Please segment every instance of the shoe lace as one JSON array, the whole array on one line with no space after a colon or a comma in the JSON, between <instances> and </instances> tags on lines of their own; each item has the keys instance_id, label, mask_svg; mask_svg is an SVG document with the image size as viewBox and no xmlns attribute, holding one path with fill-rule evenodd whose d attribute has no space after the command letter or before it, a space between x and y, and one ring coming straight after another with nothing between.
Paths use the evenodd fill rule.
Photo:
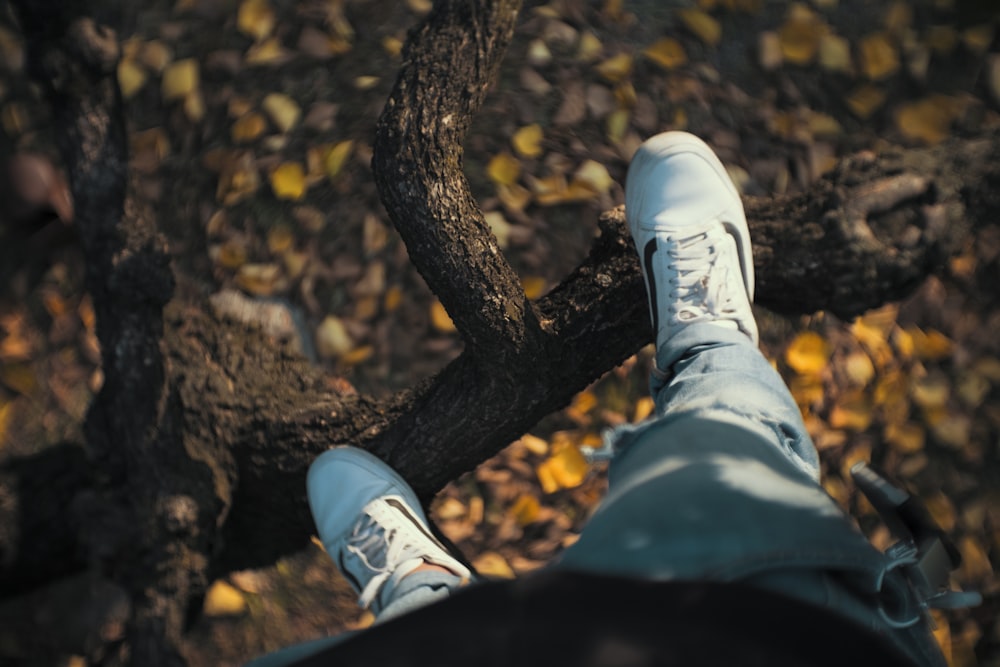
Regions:
<instances>
[{"instance_id":1,"label":"shoe lace","mask_svg":"<svg viewBox=\"0 0 1000 667\"><path fill-rule=\"evenodd\" d=\"M729 264L724 262L716 267L716 262L721 252L721 245L728 238L724 231L701 231L685 238L676 239L668 251L673 272L669 282L670 286L668 306L675 317L685 323L712 317L735 315L739 312L739 304L734 298L734 291L729 286L731 280Z\"/></svg>"},{"instance_id":2,"label":"shoe lace","mask_svg":"<svg viewBox=\"0 0 1000 667\"><path fill-rule=\"evenodd\" d=\"M356 523L346 544L346 551L354 555L369 574L375 573L362 588L358 604L364 608L368 608L374 600L385 583L394 577L396 581L411 572L424 562L422 557L427 547L410 539L411 531L406 530L402 520L394 512L376 512L372 507L366 507L363 517Z\"/></svg>"}]
</instances>

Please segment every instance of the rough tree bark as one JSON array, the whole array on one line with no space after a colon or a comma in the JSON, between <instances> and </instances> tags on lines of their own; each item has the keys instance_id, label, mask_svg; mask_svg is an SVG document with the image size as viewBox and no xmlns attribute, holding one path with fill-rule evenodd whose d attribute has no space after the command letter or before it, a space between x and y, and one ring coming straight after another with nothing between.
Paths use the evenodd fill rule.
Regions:
<instances>
[{"instance_id":1,"label":"rough tree bark","mask_svg":"<svg viewBox=\"0 0 1000 667\"><path fill-rule=\"evenodd\" d=\"M462 145L469 123L493 83L520 9L518 0L443 0L408 39L400 75L377 128L373 166L381 197L417 268L450 313L465 342L464 353L435 377L385 402L335 390L309 362L269 344L264 334L215 317L205 303L175 298L168 250L129 183L124 119L116 83L117 37L87 16L55 14L28 0L14 1L29 45L32 74L49 96L87 260L87 286L95 302L105 382L87 417L85 452L73 448L8 463L0 471L0 593L10 595L85 569L96 571L128 591L132 613L124 643L100 653L106 661L148 665L182 664L176 646L210 579L236 568L264 565L303 546L313 530L303 494L306 467L319 451L346 442L368 448L397 468L424 499L492 455L651 340L643 287L621 208L605 213L590 255L556 289L535 302L528 300L492 236L462 174ZM931 148L852 157L804 194L745 200L754 240L759 304L788 314L827 310L846 318L905 295L940 266L976 226L993 222L1000 206L1000 135Z\"/></svg>"}]
</instances>

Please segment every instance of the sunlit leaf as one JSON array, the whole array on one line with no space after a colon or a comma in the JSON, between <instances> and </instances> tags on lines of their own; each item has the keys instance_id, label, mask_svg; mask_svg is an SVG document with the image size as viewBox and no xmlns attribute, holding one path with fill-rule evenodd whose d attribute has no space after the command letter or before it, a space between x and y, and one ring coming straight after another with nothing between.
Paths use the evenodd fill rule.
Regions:
<instances>
[{"instance_id":1,"label":"sunlit leaf","mask_svg":"<svg viewBox=\"0 0 1000 667\"><path fill-rule=\"evenodd\" d=\"M442 333L451 333L457 330L451 318L442 304L438 300L434 300L431 304L430 313L431 323L434 329Z\"/></svg>"},{"instance_id":2,"label":"sunlit leaf","mask_svg":"<svg viewBox=\"0 0 1000 667\"><path fill-rule=\"evenodd\" d=\"M820 16L804 5L796 3L791 6L786 22L779 28L778 33L782 56L786 62L798 65L805 65L811 63L815 58L819 50L822 37L829 32L829 28Z\"/></svg>"},{"instance_id":3,"label":"sunlit leaf","mask_svg":"<svg viewBox=\"0 0 1000 667\"><path fill-rule=\"evenodd\" d=\"M243 0L239 7L237 14L237 27L243 33L258 40L265 38L273 31L276 21L275 13L267 0Z\"/></svg>"},{"instance_id":4,"label":"sunlit leaf","mask_svg":"<svg viewBox=\"0 0 1000 667\"><path fill-rule=\"evenodd\" d=\"M955 506L946 494L940 491L926 495L922 495L920 499L924 504L935 523L945 531L950 533L955 529L957 519Z\"/></svg>"},{"instance_id":5,"label":"sunlit leaf","mask_svg":"<svg viewBox=\"0 0 1000 667\"><path fill-rule=\"evenodd\" d=\"M951 384L949 378L942 373L934 373L923 377L914 379L911 385L910 393L913 400L916 404L925 409L934 409L946 406L951 394Z\"/></svg>"},{"instance_id":6,"label":"sunlit leaf","mask_svg":"<svg viewBox=\"0 0 1000 667\"><path fill-rule=\"evenodd\" d=\"M625 137L631 118L631 114L629 110L625 109L618 109L607 116L606 121L606 127L608 139L615 144L621 143Z\"/></svg>"},{"instance_id":7,"label":"sunlit leaf","mask_svg":"<svg viewBox=\"0 0 1000 667\"><path fill-rule=\"evenodd\" d=\"M525 526L537 520L540 513L541 507L539 500L533 494L525 493L520 495L513 505L508 510L509 514L516 520L519 525Z\"/></svg>"},{"instance_id":8,"label":"sunlit leaf","mask_svg":"<svg viewBox=\"0 0 1000 667\"><path fill-rule=\"evenodd\" d=\"M678 9L676 15L683 25L703 42L707 45L714 47L718 45L721 39L722 28L718 21L704 11L691 8Z\"/></svg>"},{"instance_id":9,"label":"sunlit leaf","mask_svg":"<svg viewBox=\"0 0 1000 667\"><path fill-rule=\"evenodd\" d=\"M534 276L522 278L521 282L526 296L529 300L535 300L542 296L545 292L547 282L544 277Z\"/></svg>"},{"instance_id":10,"label":"sunlit leaf","mask_svg":"<svg viewBox=\"0 0 1000 667\"><path fill-rule=\"evenodd\" d=\"M797 373L805 375L816 375L822 372L826 366L830 355L829 346L824 338L816 332L805 331L798 334L789 345L785 352L785 361Z\"/></svg>"},{"instance_id":11,"label":"sunlit leaf","mask_svg":"<svg viewBox=\"0 0 1000 667\"><path fill-rule=\"evenodd\" d=\"M530 158L535 158L542 154L541 141L543 137L543 132L541 126L537 124L532 124L516 130L512 138L512 144L516 152L523 157Z\"/></svg>"},{"instance_id":12,"label":"sunlit leaf","mask_svg":"<svg viewBox=\"0 0 1000 667\"><path fill-rule=\"evenodd\" d=\"M783 61L783 57L780 38L776 32L772 31L764 31L758 34L758 62L762 69L766 71L772 71L780 67Z\"/></svg>"},{"instance_id":13,"label":"sunlit leaf","mask_svg":"<svg viewBox=\"0 0 1000 667\"><path fill-rule=\"evenodd\" d=\"M905 328L912 338L914 346L914 354L923 361L940 361L952 355L953 345L952 341L939 331L933 329L925 331L915 326Z\"/></svg>"},{"instance_id":14,"label":"sunlit leaf","mask_svg":"<svg viewBox=\"0 0 1000 667\"><path fill-rule=\"evenodd\" d=\"M935 439L953 448L960 449L967 447L970 442L972 423L970 418L966 415L953 412L947 412L942 417L935 420L931 427Z\"/></svg>"},{"instance_id":15,"label":"sunlit leaf","mask_svg":"<svg viewBox=\"0 0 1000 667\"><path fill-rule=\"evenodd\" d=\"M246 600L241 592L226 582L218 579L209 588L205 596L203 612L206 616L213 617L238 615L243 613L247 608Z\"/></svg>"},{"instance_id":16,"label":"sunlit leaf","mask_svg":"<svg viewBox=\"0 0 1000 667\"><path fill-rule=\"evenodd\" d=\"M649 396L640 397L636 402L634 412L632 418L633 422L639 422L645 419L651 415L655 408L655 401Z\"/></svg>"},{"instance_id":17,"label":"sunlit leaf","mask_svg":"<svg viewBox=\"0 0 1000 667\"><path fill-rule=\"evenodd\" d=\"M864 431L871 425L873 418L873 407L871 398L864 391L856 390L848 393L841 397L831 410L828 419L830 426L836 429L845 429L855 431Z\"/></svg>"},{"instance_id":18,"label":"sunlit leaf","mask_svg":"<svg viewBox=\"0 0 1000 667\"><path fill-rule=\"evenodd\" d=\"M586 460L575 443L564 441L559 441L552 444L552 452L549 458L538 466L538 470L545 470L545 473L538 472L540 481L545 476L549 477L560 488L573 488L580 485L586 477L589 470Z\"/></svg>"},{"instance_id":19,"label":"sunlit leaf","mask_svg":"<svg viewBox=\"0 0 1000 667\"><path fill-rule=\"evenodd\" d=\"M281 276L281 269L277 264L265 263L246 263L239 267L235 279L236 284L248 293L258 296L268 296L274 293L278 287L278 282Z\"/></svg>"},{"instance_id":20,"label":"sunlit leaf","mask_svg":"<svg viewBox=\"0 0 1000 667\"><path fill-rule=\"evenodd\" d=\"M797 404L802 408L806 408L817 405L823 400L825 393L823 385L818 375L808 374L810 375L797 375L792 377L789 382L789 388L791 393Z\"/></svg>"},{"instance_id":21,"label":"sunlit leaf","mask_svg":"<svg viewBox=\"0 0 1000 667\"><path fill-rule=\"evenodd\" d=\"M633 65L633 59L631 55L626 53L621 53L603 61L595 66L595 70L606 80L612 83L616 83L628 77L631 73Z\"/></svg>"},{"instance_id":22,"label":"sunlit leaf","mask_svg":"<svg viewBox=\"0 0 1000 667\"><path fill-rule=\"evenodd\" d=\"M327 359L340 357L348 353L354 346L354 342L342 320L332 315L327 315L317 328L315 337L317 350L320 356Z\"/></svg>"},{"instance_id":23,"label":"sunlit leaf","mask_svg":"<svg viewBox=\"0 0 1000 667\"><path fill-rule=\"evenodd\" d=\"M862 351L855 351L848 355L844 362L844 370L850 382L854 385L864 387L875 377L875 368L868 354Z\"/></svg>"},{"instance_id":24,"label":"sunlit leaf","mask_svg":"<svg viewBox=\"0 0 1000 667\"><path fill-rule=\"evenodd\" d=\"M510 579L516 576L514 571L506 560L498 553L491 551L480 554L472 562L476 571L483 576Z\"/></svg>"},{"instance_id":25,"label":"sunlit leaf","mask_svg":"<svg viewBox=\"0 0 1000 667\"><path fill-rule=\"evenodd\" d=\"M337 143L326 150L323 156L323 166L326 174L329 179L333 179L340 173L349 157L352 153L354 144L353 140L346 140Z\"/></svg>"},{"instance_id":26,"label":"sunlit leaf","mask_svg":"<svg viewBox=\"0 0 1000 667\"><path fill-rule=\"evenodd\" d=\"M829 34L823 34L819 41L818 60L821 67L826 70L837 72L850 72L852 64L850 44L847 39L837 35Z\"/></svg>"},{"instance_id":27,"label":"sunlit leaf","mask_svg":"<svg viewBox=\"0 0 1000 667\"><path fill-rule=\"evenodd\" d=\"M511 186L517 181L521 171L521 164L515 157L506 152L502 152L491 159L487 166L487 175L495 184Z\"/></svg>"},{"instance_id":28,"label":"sunlit leaf","mask_svg":"<svg viewBox=\"0 0 1000 667\"><path fill-rule=\"evenodd\" d=\"M250 112L237 119L233 124L231 131L232 140L236 143L243 143L253 141L262 135L266 129L267 125L266 121L262 115L256 112Z\"/></svg>"},{"instance_id":29,"label":"sunlit leaf","mask_svg":"<svg viewBox=\"0 0 1000 667\"><path fill-rule=\"evenodd\" d=\"M943 95L932 95L923 99L901 105L897 110L895 118L897 126L902 133L909 138L919 140L931 145L939 143L948 137L952 123L961 113L963 105L957 99Z\"/></svg>"},{"instance_id":30,"label":"sunlit leaf","mask_svg":"<svg viewBox=\"0 0 1000 667\"><path fill-rule=\"evenodd\" d=\"M198 62L192 58L188 58L171 63L164 71L161 84L162 94L165 100L170 101L184 98L197 89L200 80Z\"/></svg>"},{"instance_id":31,"label":"sunlit leaf","mask_svg":"<svg viewBox=\"0 0 1000 667\"><path fill-rule=\"evenodd\" d=\"M301 164L297 162L287 162L280 165L271 172L270 183L275 196L281 199L298 200L304 195L306 188L305 173Z\"/></svg>"},{"instance_id":32,"label":"sunlit leaf","mask_svg":"<svg viewBox=\"0 0 1000 667\"><path fill-rule=\"evenodd\" d=\"M588 186L596 193L602 193L606 192L610 189L614 182L604 165L594 160L586 160L574 173L573 177L574 181L580 182Z\"/></svg>"},{"instance_id":33,"label":"sunlit leaf","mask_svg":"<svg viewBox=\"0 0 1000 667\"><path fill-rule=\"evenodd\" d=\"M352 366L368 360L374 355L375 350L372 345L363 345L354 348L339 358L338 361L341 365Z\"/></svg>"},{"instance_id":34,"label":"sunlit leaf","mask_svg":"<svg viewBox=\"0 0 1000 667\"><path fill-rule=\"evenodd\" d=\"M531 191L519 184L515 183L510 185L497 185L496 189L499 200L508 211L515 212L519 212L523 210L527 204L531 201L532 195Z\"/></svg>"},{"instance_id":35,"label":"sunlit leaf","mask_svg":"<svg viewBox=\"0 0 1000 667\"><path fill-rule=\"evenodd\" d=\"M286 95L279 93L270 93L264 99L262 103L262 107L275 125L282 133L287 132L296 125L301 115L301 108L293 99Z\"/></svg>"},{"instance_id":36,"label":"sunlit leaf","mask_svg":"<svg viewBox=\"0 0 1000 667\"><path fill-rule=\"evenodd\" d=\"M874 81L881 80L896 73L900 67L900 62L897 50L889 35L880 32L868 35L861 39L858 45L861 71L869 78Z\"/></svg>"},{"instance_id":37,"label":"sunlit leaf","mask_svg":"<svg viewBox=\"0 0 1000 667\"><path fill-rule=\"evenodd\" d=\"M549 449L548 442L543 439L531 434L524 434L519 440L531 453L537 456L543 456L547 454Z\"/></svg>"},{"instance_id":38,"label":"sunlit leaf","mask_svg":"<svg viewBox=\"0 0 1000 667\"><path fill-rule=\"evenodd\" d=\"M145 84L148 79L148 76L145 70L131 59L123 59L118 63L117 75L119 86L121 90L123 98L127 100L134 96Z\"/></svg>"},{"instance_id":39,"label":"sunlit leaf","mask_svg":"<svg viewBox=\"0 0 1000 667\"><path fill-rule=\"evenodd\" d=\"M579 62L586 63L592 62L600 57L603 50L603 46L598 38L592 32L586 31L581 36L577 50L576 58Z\"/></svg>"},{"instance_id":40,"label":"sunlit leaf","mask_svg":"<svg viewBox=\"0 0 1000 667\"><path fill-rule=\"evenodd\" d=\"M507 248L511 232L511 226L501 211L492 211L484 214L485 219L490 228L497 240L498 244L501 248Z\"/></svg>"},{"instance_id":41,"label":"sunlit leaf","mask_svg":"<svg viewBox=\"0 0 1000 667\"><path fill-rule=\"evenodd\" d=\"M206 112L206 108L203 96L199 90L194 90L184 97L183 104L183 108L186 116L193 122L197 122L203 119Z\"/></svg>"},{"instance_id":42,"label":"sunlit leaf","mask_svg":"<svg viewBox=\"0 0 1000 667\"><path fill-rule=\"evenodd\" d=\"M261 65L277 65L289 59L291 55L281 44L277 38L271 37L250 47L246 54L245 60L248 65L256 66Z\"/></svg>"},{"instance_id":43,"label":"sunlit leaf","mask_svg":"<svg viewBox=\"0 0 1000 667\"><path fill-rule=\"evenodd\" d=\"M665 69L670 70L674 69L686 63L687 57L682 45L678 40L670 37L666 37L649 46L643 51L643 55Z\"/></svg>"},{"instance_id":44,"label":"sunlit leaf","mask_svg":"<svg viewBox=\"0 0 1000 667\"><path fill-rule=\"evenodd\" d=\"M920 425L910 422L904 423L892 423L886 426L883 434L885 441L889 443L895 451L905 454L911 454L919 451L923 449L925 441L925 431Z\"/></svg>"}]
</instances>

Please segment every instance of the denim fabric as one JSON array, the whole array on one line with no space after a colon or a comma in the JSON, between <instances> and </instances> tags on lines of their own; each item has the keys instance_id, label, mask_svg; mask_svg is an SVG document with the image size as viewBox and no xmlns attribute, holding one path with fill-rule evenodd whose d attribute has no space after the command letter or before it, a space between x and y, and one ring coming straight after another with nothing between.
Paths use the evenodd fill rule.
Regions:
<instances>
[{"instance_id":1,"label":"denim fabric","mask_svg":"<svg viewBox=\"0 0 1000 667\"><path fill-rule=\"evenodd\" d=\"M654 580L685 579L738 580L836 610L895 642L922 665L943 665L916 597L885 555L874 548L819 484L818 457L794 401L779 375L745 335L710 323L690 326L658 350L656 368L651 384L656 407L656 415L644 423L617 428L606 435L606 447L612 454L607 497L582 532L579 540L565 551L555 567L650 578Z\"/></svg>"}]
</instances>

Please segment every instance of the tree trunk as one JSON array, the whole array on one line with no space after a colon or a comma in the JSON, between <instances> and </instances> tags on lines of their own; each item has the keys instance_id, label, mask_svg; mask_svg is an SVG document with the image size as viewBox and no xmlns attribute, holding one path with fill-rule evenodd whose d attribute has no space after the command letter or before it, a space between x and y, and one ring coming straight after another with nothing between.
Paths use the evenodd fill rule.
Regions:
<instances>
[{"instance_id":1,"label":"tree trunk","mask_svg":"<svg viewBox=\"0 0 1000 667\"><path fill-rule=\"evenodd\" d=\"M32 73L45 88L54 111L88 265L87 286L95 302L105 382L86 419L87 451L72 449L7 463L0 472L0 590L9 594L91 567L129 591L133 613L119 659L142 665L181 664L176 645L209 580L232 569L265 565L304 546L313 528L303 493L306 468L318 453L338 443L365 446L395 467L425 500L454 478L492 456L652 339L644 289L621 207L605 213L590 255L558 287L536 302L528 300L490 232L462 174L462 146L469 123L491 85L512 32L519 2L441 1L408 41L401 73L380 121L372 164L381 197L417 268L447 309L466 343L462 354L434 378L382 402L339 389L301 357L274 345L264 334L215 316L207 304L175 298L168 251L129 184L123 116L115 75L119 47L115 35L84 16L51 17L25 0L16 3L29 41ZM996 219L1000 206L1000 134L954 142L932 149L853 157L803 194L745 200L754 242L759 304L785 314L827 310L845 318L905 296L942 264L975 226Z\"/></svg>"}]
</instances>

